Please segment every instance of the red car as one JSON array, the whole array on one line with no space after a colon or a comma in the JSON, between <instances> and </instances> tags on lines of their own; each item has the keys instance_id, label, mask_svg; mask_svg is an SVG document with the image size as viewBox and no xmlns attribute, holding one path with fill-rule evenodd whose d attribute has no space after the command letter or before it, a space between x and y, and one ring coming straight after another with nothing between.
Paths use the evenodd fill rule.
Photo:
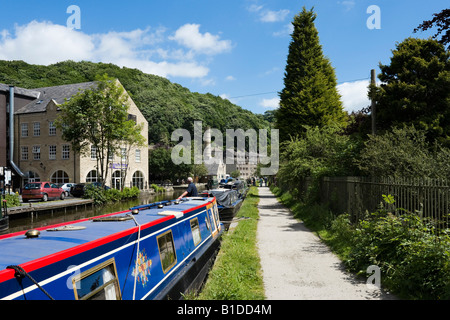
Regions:
<instances>
[{"instance_id":1,"label":"red car","mask_svg":"<svg viewBox=\"0 0 450 320\"><path fill-rule=\"evenodd\" d=\"M31 183L27 183L22 191L22 201L27 202L30 200L38 199L39 200L46 201L50 199L59 199L63 200L65 197L65 193L63 189L58 187L56 184L49 182L35 182Z\"/></svg>"}]
</instances>

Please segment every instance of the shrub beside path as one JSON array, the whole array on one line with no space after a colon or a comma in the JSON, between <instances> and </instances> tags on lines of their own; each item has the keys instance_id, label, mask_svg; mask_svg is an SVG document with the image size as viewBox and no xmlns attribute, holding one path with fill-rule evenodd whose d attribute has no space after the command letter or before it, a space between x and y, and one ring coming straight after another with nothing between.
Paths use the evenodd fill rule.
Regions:
<instances>
[{"instance_id":1,"label":"shrub beside path","mask_svg":"<svg viewBox=\"0 0 450 320\"><path fill-rule=\"evenodd\" d=\"M352 274L346 272L343 264L317 236L304 226L302 222L295 219L290 210L283 206L272 193L268 187L259 187L259 194L260 200L258 206L260 219L258 223L257 240L262 269L266 298L272 300L391 300L395 297L373 286L367 286L365 281L357 278Z\"/></svg>"}]
</instances>

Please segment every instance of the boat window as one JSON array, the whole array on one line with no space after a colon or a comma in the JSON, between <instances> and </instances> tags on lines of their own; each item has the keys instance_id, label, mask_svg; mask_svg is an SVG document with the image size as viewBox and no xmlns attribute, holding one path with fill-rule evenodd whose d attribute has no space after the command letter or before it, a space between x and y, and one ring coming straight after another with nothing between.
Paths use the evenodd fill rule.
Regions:
<instances>
[{"instance_id":1,"label":"boat window","mask_svg":"<svg viewBox=\"0 0 450 320\"><path fill-rule=\"evenodd\" d=\"M194 245L197 246L201 241L201 237L199 225L198 218L193 218L195 219L190 220L190 224L193 237Z\"/></svg>"},{"instance_id":2,"label":"boat window","mask_svg":"<svg viewBox=\"0 0 450 320\"><path fill-rule=\"evenodd\" d=\"M75 296L76 300L120 300L120 290L114 258L103 263L82 273L78 277L74 277L72 281L74 286Z\"/></svg>"},{"instance_id":3,"label":"boat window","mask_svg":"<svg viewBox=\"0 0 450 320\"><path fill-rule=\"evenodd\" d=\"M160 254L161 261L163 272L165 273L173 267L176 263L176 255L173 238L172 231L169 231L157 237L158 246Z\"/></svg>"}]
</instances>

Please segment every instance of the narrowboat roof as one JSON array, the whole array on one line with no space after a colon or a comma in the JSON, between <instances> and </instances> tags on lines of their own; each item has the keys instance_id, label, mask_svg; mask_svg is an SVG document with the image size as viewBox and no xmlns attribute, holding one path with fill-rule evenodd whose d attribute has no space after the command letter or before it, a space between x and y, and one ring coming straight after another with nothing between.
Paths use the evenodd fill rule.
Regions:
<instances>
[{"instance_id":1,"label":"narrowboat roof","mask_svg":"<svg viewBox=\"0 0 450 320\"><path fill-rule=\"evenodd\" d=\"M33 262L34 266L32 269L40 267L39 264L48 264L73 255L136 232L140 226L142 230L162 223L172 219L176 219L189 212L201 209L207 205L214 202L214 198L197 198L188 198L178 204L168 201L164 201L152 204L135 207L129 210L55 225L39 228L40 234L38 238L27 238L24 231L0 236L0 283L5 274L7 266L14 265L22 265ZM131 210L135 208L139 210L139 214L132 214ZM163 208L158 208L158 204L162 204Z\"/></svg>"}]
</instances>

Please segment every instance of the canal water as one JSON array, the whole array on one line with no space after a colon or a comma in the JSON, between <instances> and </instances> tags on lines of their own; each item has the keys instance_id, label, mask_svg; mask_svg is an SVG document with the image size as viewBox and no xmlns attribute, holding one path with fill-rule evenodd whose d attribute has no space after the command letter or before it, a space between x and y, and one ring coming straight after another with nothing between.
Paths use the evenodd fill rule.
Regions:
<instances>
[{"instance_id":1,"label":"canal water","mask_svg":"<svg viewBox=\"0 0 450 320\"><path fill-rule=\"evenodd\" d=\"M11 215L9 219L9 230L2 233L2 234L22 231L46 226L92 217L105 214L127 210L131 207L165 200L173 200L182 194L186 190L175 190L175 191L162 194L156 194L142 193L139 198L128 201L124 201L102 206L94 206L88 205L86 209L82 207L75 209L60 210L52 212L46 212L42 213Z\"/></svg>"}]
</instances>

